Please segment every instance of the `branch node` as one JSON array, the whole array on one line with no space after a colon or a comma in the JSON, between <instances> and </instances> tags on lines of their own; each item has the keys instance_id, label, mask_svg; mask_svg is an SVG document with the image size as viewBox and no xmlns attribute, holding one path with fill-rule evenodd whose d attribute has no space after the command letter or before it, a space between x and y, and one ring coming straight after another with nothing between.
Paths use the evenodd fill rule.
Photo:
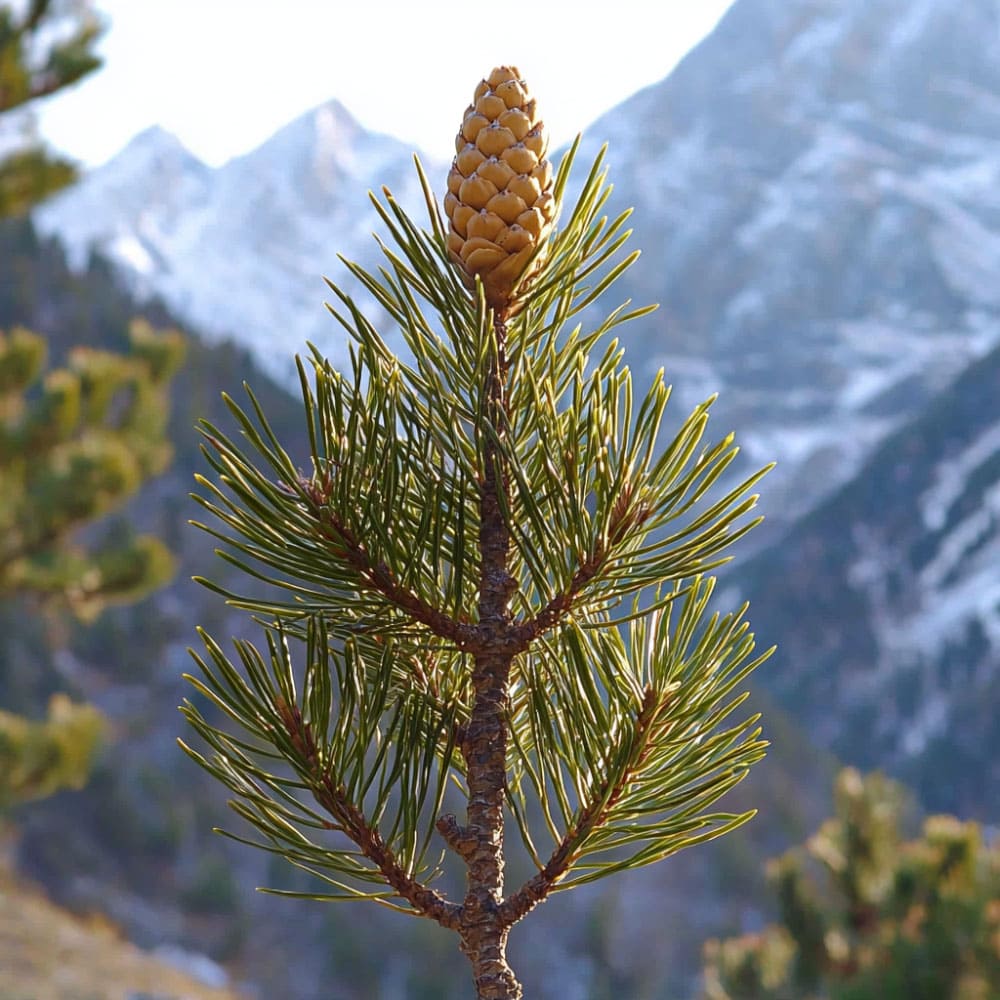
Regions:
<instances>
[{"instance_id":1,"label":"branch node","mask_svg":"<svg viewBox=\"0 0 1000 1000\"><path fill-rule=\"evenodd\" d=\"M435 824L438 831L451 849L466 860L472 855L477 845L476 838L469 833L468 828L460 825L454 814L445 814L440 817Z\"/></svg>"}]
</instances>

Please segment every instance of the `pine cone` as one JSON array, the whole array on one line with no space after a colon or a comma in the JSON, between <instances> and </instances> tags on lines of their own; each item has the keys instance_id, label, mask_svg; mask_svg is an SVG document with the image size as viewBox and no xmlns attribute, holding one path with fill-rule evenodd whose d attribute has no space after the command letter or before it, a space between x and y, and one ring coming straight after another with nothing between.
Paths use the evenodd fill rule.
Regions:
<instances>
[{"instance_id":1,"label":"pine cone","mask_svg":"<svg viewBox=\"0 0 1000 1000\"><path fill-rule=\"evenodd\" d=\"M556 213L551 162L546 157L548 139L544 124L537 118L536 105L516 67L498 67L475 88L474 103L467 108L456 141L456 154L448 179L448 191L444 203L450 226L447 243L452 260L461 268L467 284L473 288L476 274L481 276L489 306L506 316L517 310L516 290L528 279L525 268L546 235ZM537 257L533 271L541 264Z\"/></svg>"}]
</instances>

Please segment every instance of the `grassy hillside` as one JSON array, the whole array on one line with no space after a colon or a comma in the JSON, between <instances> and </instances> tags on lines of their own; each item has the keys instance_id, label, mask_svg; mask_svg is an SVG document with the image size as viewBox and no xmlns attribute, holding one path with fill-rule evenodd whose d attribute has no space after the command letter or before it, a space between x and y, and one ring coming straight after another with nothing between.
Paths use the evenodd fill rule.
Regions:
<instances>
[{"instance_id":1,"label":"grassy hillside","mask_svg":"<svg viewBox=\"0 0 1000 1000\"><path fill-rule=\"evenodd\" d=\"M0 1000L134 1000L138 995L155 996L160 1000L236 1000L241 995L229 989L211 987L126 941L119 930L103 916L79 917L57 907L35 887L16 876L9 868L0 863Z\"/></svg>"}]
</instances>

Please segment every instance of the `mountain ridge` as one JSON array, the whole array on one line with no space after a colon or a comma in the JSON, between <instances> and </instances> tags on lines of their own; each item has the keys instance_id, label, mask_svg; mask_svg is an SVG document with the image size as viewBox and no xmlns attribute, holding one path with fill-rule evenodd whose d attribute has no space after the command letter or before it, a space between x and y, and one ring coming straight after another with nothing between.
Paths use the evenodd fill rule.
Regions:
<instances>
[{"instance_id":1,"label":"mountain ridge","mask_svg":"<svg viewBox=\"0 0 1000 1000\"><path fill-rule=\"evenodd\" d=\"M293 385L292 352L304 350L307 340L325 344L336 358L346 362L346 347L338 338L337 326L322 307L326 291L321 274L339 272L338 251L372 264L379 254L371 234L379 226L367 192L387 184L404 203L418 204L421 198L409 147L390 137L366 131L335 98L311 109L278 130L254 150L214 168L202 163L168 132L155 126L142 132L103 166L94 169L74 188L37 210L34 217L42 233L60 235L75 267L82 267L93 248L118 265L134 293L143 298L161 296L178 314L216 339L232 338L248 346L266 369Z\"/></svg>"},{"instance_id":2,"label":"mountain ridge","mask_svg":"<svg viewBox=\"0 0 1000 1000\"><path fill-rule=\"evenodd\" d=\"M775 522L788 522L852 476L879 442L1000 340L1000 283L991 279L1000 249L1000 17L989 0L968 0L957 14L942 0L866 2L739 0L666 79L639 92L587 129L579 160L584 165L608 139L614 212L634 205L634 242L645 256L622 280L620 292L638 302L661 302L660 312L629 329L638 373L648 375L663 364L685 409L718 391L717 418L737 429L753 463L784 459L770 480L767 511ZM337 364L347 363L343 334L324 312L322 273L357 292L335 255L376 267L380 254L370 234L381 227L366 194L385 185L418 220L425 215L408 145L367 131L334 99L296 118L256 149L214 170L191 164L164 177L148 171L131 180L128 149L37 214L42 231L60 234L79 261L93 243L121 266L139 294L157 294L211 336L235 336L272 373L293 385L292 354L312 341ZM431 181L443 192L444 164L428 162ZM363 294L358 300L378 323L384 318Z\"/></svg>"}]
</instances>

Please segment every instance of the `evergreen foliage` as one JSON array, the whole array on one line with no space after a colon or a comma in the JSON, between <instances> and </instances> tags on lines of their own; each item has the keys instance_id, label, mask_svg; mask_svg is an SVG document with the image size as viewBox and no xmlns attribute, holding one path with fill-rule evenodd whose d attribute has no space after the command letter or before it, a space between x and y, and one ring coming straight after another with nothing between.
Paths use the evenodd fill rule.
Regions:
<instances>
[{"instance_id":1,"label":"evergreen foliage","mask_svg":"<svg viewBox=\"0 0 1000 1000\"><path fill-rule=\"evenodd\" d=\"M0 335L0 600L26 595L65 602L81 619L92 620L107 604L135 600L166 581L173 571L173 560L163 543L118 524L101 537L78 541L76 533L124 504L146 480L164 470L172 454L165 434L169 410L167 388L183 357L183 344L178 333L157 334L147 322L137 321L131 326L127 356L77 345L69 353L64 365L47 370L47 338L18 326ZM92 50L100 30L88 3L77 0L31 0L20 8L0 5L0 114L9 125L12 113L75 83L100 65ZM0 808L83 783L103 726L97 711L59 697L50 702L49 720L37 724L8 712L0 712ZM21 214L75 177L71 164L33 146L0 158L0 219ZM29 296L11 259L5 256L0 305Z\"/></svg>"},{"instance_id":2,"label":"evergreen foliage","mask_svg":"<svg viewBox=\"0 0 1000 1000\"><path fill-rule=\"evenodd\" d=\"M44 797L64 788L80 788L86 782L104 727L103 718L97 710L88 705L73 704L65 695L56 695L51 699L47 720L35 723L17 715L0 710L0 811L25 801Z\"/></svg>"},{"instance_id":3,"label":"evergreen foliage","mask_svg":"<svg viewBox=\"0 0 1000 1000\"><path fill-rule=\"evenodd\" d=\"M916 1000L987 1000L1000 994L1000 844L986 844L978 824L940 815L926 819L920 838L904 842L901 827L908 803L901 787L876 773L863 778L855 769L845 769L838 778L835 797L836 812L803 847L791 850L768 866L782 921L759 934L708 943L705 1000L793 1000L797 998Z\"/></svg>"},{"instance_id":4,"label":"evergreen foliage","mask_svg":"<svg viewBox=\"0 0 1000 1000\"><path fill-rule=\"evenodd\" d=\"M507 298L488 297L477 275L471 295L449 258L444 223L422 171L431 229L418 228L388 193L373 200L391 237L379 274L346 265L397 325L410 356L396 357L359 304L333 284L333 314L351 338L351 370L339 373L317 352L298 362L310 451L297 455L279 440L251 389L244 407L227 398L238 435L204 423L207 475L198 499L212 519L201 527L224 543L219 555L245 575L245 590L202 581L256 619L263 642L236 641L234 657L204 630L194 685L200 696L182 710L209 749L183 748L231 790L233 808L257 833L229 835L273 852L326 883L300 895L327 900L365 899L433 920L458 934L481 999L519 997L522 991L504 956L509 929L551 893L656 861L733 829L753 815L711 811L765 751L755 716L733 720L747 675L761 662L743 612L709 612L714 577L728 547L748 529L758 473L739 483L723 477L737 455L731 434L712 444L703 441L711 400L696 409L665 444L658 439L670 393L660 373L637 403L616 328L650 311L624 303L594 324L592 310L639 254L625 252L627 213L611 220L601 213L610 189L599 157L564 225L545 239L526 268L533 278ZM508 896L503 884L506 827L517 835L536 872ZM458 902L431 884L453 861L466 871L466 893ZM564 195L575 150L566 156L555 179L555 201ZM464 801L464 822L449 810Z\"/></svg>"},{"instance_id":5,"label":"evergreen foliage","mask_svg":"<svg viewBox=\"0 0 1000 1000\"><path fill-rule=\"evenodd\" d=\"M67 365L45 372L46 340L22 328L0 335L0 474L5 484L0 509L0 597L26 592L65 600L78 616L91 619L108 603L134 600L166 581L172 573L172 559L162 542L121 529L87 545L72 542L73 532L122 505L144 481L162 471L172 456L165 434L168 410L166 388L183 356L183 343L177 333L158 334L144 321L136 321L131 330L132 352L127 356L81 347L72 350Z\"/></svg>"},{"instance_id":6,"label":"evergreen foliage","mask_svg":"<svg viewBox=\"0 0 1000 1000\"><path fill-rule=\"evenodd\" d=\"M10 4L0 4L0 115L14 111L71 86L99 67L100 60L93 51L100 33L100 24L86 0L29 0L20 11ZM72 182L77 173L69 160L51 154L35 142L30 142L0 158L0 217L23 214L38 202Z\"/></svg>"},{"instance_id":7,"label":"evergreen foliage","mask_svg":"<svg viewBox=\"0 0 1000 1000\"><path fill-rule=\"evenodd\" d=\"M132 350L126 355L84 347L71 349L66 365L46 370L46 339L19 327L0 337L0 600L31 596L48 604L62 604L82 620L91 621L108 605L136 600L169 580L175 563L164 543L149 535L135 533L126 522L118 522L81 540L80 532L127 502L146 481L163 470L172 456L165 429L169 412L168 385L184 355L184 343L177 332L156 333L146 321L137 320L130 330ZM0 808L42 796L61 787L79 787L93 757L103 728L96 710L61 699L51 702L49 720L37 724L7 712L0 712L0 761L5 767L0 786Z\"/></svg>"}]
</instances>

